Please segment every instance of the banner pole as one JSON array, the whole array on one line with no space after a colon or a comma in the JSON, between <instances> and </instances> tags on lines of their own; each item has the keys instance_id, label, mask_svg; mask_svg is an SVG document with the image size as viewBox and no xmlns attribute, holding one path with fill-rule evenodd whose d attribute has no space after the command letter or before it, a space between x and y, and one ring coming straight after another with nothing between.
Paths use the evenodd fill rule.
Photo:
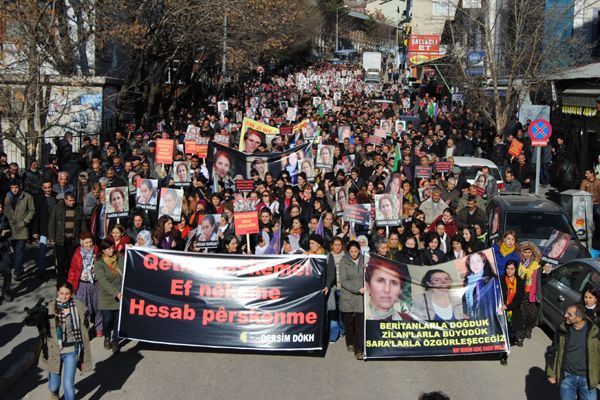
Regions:
<instances>
[{"instance_id":1,"label":"banner pole","mask_svg":"<svg viewBox=\"0 0 600 400\"><path fill-rule=\"evenodd\" d=\"M247 254L251 254L250 251L250 234L246 234L247 246Z\"/></svg>"},{"instance_id":2,"label":"banner pole","mask_svg":"<svg viewBox=\"0 0 600 400\"><path fill-rule=\"evenodd\" d=\"M386 226L386 237L390 238L389 237L389 226Z\"/></svg>"}]
</instances>

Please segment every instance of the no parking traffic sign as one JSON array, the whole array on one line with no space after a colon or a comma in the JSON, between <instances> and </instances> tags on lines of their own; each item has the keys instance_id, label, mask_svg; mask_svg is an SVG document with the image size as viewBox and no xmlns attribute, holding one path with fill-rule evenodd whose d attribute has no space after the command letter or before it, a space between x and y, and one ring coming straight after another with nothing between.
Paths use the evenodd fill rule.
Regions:
<instances>
[{"instance_id":1,"label":"no parking traffic sign","mask_svg":"<svg viewBox=\"0 0 600 400\"><path fill-rule=\"evenodd\" d=\"M530 124L528 129L528 133L531 139L531 145L535 147L536 146L543 147L547 146L550 137L552 133L552 128L551 124L547 121L543 119L536 119Z\"/></svg>"}]
</instances>

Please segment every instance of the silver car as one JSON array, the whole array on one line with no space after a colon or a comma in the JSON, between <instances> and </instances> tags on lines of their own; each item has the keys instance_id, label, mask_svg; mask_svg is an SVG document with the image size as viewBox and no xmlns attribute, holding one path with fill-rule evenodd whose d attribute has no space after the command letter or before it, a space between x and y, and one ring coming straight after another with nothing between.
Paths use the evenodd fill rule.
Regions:
<instances>
[{"instance_id":1,"label":"silver car","mask_svg":"<svg viewBox=\"0 0 600 400\"><path fill-rule=\"evenodd\" d=\"M541 313L542 321L554 331L564 320L564 312L569 305L581 301L583 292L587 287L593 287L600 289L600 259L586 258L588 259L575 259L561 265L551 272L542 285L542 292L543 298L541 308Z\"/></svg>"}]
</instances>

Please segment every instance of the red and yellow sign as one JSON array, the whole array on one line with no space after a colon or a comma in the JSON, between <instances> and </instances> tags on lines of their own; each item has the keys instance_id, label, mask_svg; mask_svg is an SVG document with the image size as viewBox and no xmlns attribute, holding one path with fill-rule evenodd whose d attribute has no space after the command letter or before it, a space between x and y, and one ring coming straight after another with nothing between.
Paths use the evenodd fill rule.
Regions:
<instances>
[{"instance_id":1,"label":"red and yellow sign","mask_svg":"<svg viewBox=\"0 0 600 400\"><path fill-rule=\"evenodd\" d=\"M409 53L408 56L409 65L417 65L422 64L426 62L438 59L442 57L443 55L436 53L437 54L415 53Z\"/></svg>"}]
</instances>

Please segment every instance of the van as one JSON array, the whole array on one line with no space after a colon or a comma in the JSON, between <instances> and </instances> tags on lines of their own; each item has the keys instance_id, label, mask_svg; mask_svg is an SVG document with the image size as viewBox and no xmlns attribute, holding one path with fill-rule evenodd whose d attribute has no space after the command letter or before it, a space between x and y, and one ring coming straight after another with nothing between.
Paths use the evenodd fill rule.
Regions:
<instances>
[{"instance_id":1,"label":"van","mask_svg":"<svg viewBox=\"0 0 600 400\"><path fill-rule=\"evenodd\" d=\"M487 159L474 157L469 157L458 156L454 157L454 165L461 169L461 175L464 176L469 184L474 184L477 175L484 166L489 168L492 176L496 179L497 186L499 191L504 190L505 186L502 176L498 167L491 161Z\"/></svg>"},{"instance_id":2,"label":"van","mask_svg":"<svg viewBox=\"0 0 600 400\"><path fill-rule=\"evenodd\" d=\"M571 244L565 253L561 261L562 262L577 258L590 258L589 252L580 242L564 210L555 203L533 194L501 193L489 200L486 210L489 238L493 242L499 242L505 232L511 230L515 232L520 242L528 241L535 243L542 251L554 229L571 235Z\"/></svg>"}]
</instances>

